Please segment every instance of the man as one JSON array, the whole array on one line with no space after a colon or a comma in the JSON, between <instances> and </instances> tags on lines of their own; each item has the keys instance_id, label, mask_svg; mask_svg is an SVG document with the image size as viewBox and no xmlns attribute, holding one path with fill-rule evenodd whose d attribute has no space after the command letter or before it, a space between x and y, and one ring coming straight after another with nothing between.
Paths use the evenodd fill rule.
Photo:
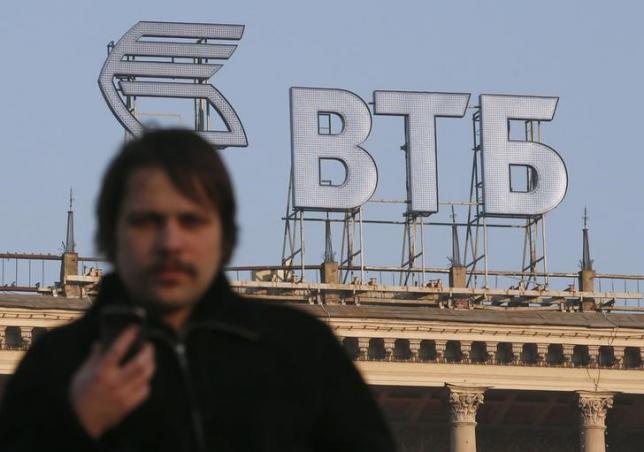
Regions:
<instances>
[{"instance_id":1,"label":"man","mask_svg":"<svg viewBox=\"0 0 644 452\"><path fill-rule=\"evenodd\" d=\"M389 433L364 382L327 327L299 310L241 298L231 291L221 269L229 260L236 240L235 205L228 176L216 151L195 133L178 130L153 131L126 144L107 170L99 197L97 245L114 266L114 274L104 277L95 303L81 319L49 333L34 344L7 385L0 409L0 450L231 451L393 451ZM144 328L127 327L110 345L99 345L101 314L107 306L144 307L148 317ZM125 359L140 334L146 342L129 360Z\"/></svg>"}]
</instances>

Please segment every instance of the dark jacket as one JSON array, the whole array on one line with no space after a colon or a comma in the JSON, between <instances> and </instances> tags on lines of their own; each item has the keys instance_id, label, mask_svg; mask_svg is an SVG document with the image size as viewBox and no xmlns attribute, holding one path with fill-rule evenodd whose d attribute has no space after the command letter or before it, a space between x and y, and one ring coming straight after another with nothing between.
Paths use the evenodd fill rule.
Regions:
<instances>
[{"instance_id":1,"label":"dark jacket","mask_svg":"<svg viewBox=\"0 0 644 452\"><path fill-rule=\"evenodd\" d=\"M328 327L318 320L296 309L239 297L231 291L224 277L220 276L194 310L183 335L179 336L159 322L150 319L146 334L155 346L156 369L149 398L120 424L95 441L88 437L78 421L68 399L68 388L72 376L86 358L99 333L99 312L101 307L115 302L128 303L118 278L112 275L104 278L97 301L80 320L54 330L34 343L7 384L0 410L0 451L62 450L78 452L86 450L145 451L328 451L367 452L390 451L394 449L388 430L368 388Z\"/></svg>"}]
</instances>

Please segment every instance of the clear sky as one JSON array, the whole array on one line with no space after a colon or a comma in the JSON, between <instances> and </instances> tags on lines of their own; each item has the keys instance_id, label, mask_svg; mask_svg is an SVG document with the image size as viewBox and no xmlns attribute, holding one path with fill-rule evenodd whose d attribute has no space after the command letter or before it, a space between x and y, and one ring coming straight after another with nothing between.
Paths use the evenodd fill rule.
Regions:
<instances>
[{"instance_id":1,"label":"clear sky","mask_svg":"<svg viewBox=\"0 0 644 452\"><path fill-rule=\"evenodd\" d=\"M246 149L229 148L223 153L234 178L240 209L241 242L235 257L235 264L279 264L284 214L290 166L289 86L347 88L369 101L375 89L459 92L472 92L471 106L477 104L480 93L560 96L555 119L543 126L543 142L559 151L569 170L569 188L564 202L547 216L549 270L576 271L581 254L581 219L585 205L589 208L592 252L598 272L644 274L644 201L642 137L644 6L638 1L386 1L137 1L20 1L2 2L0 94L0 192L1 218L0 251L58 253L64 236L69 187L74 187L77 249L83 255L93 255L94 203L103 169L123 138L123 131L102 98L96 81L106 55L106 43L117 39L139 20L152 20L244 24L247 28L235 54L211 80L237 110L251 143ZM439 119L438 132L439 200L467 200L471 167L471 112L463 119ZM404 191L402 120L376 116L370 138L364 145L378 163L380 183L375 198L402 198ZM373 227L365 235L368 264L399 264L402 230ZM490 267L515 270L520 266L522 237L515 233L490 236ZM427 266L446 266L449 247L447 231L430 229L426 236ZM310 264L321 262L322 228L308 232ZM388 209L388 219L401 219L402 206ZM447 207L431 220L449 220Z\"/></svg>"}]
</instances>

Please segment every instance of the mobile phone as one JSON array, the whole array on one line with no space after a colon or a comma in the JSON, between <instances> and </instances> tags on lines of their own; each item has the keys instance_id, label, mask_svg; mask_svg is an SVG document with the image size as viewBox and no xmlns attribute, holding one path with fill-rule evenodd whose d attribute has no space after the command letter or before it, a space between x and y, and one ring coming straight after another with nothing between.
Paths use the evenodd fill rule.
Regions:
<instances>
[{"instance_id":1,"label":"mobile phone","mask_svg":"<svg viewBox=\"0 0 644 452\"><path fill-rule=\"evenodd\" d=\"M146 318L146 314L143 308L134 306L114 305L102 307L100 314L100 341L102 350L104 351L110 348L115 339L127 328L131 326L137 326L139 330L137 337L134 342L121 361L121 365L136 355L141 349L143 345L143 332Z\"/></svg>"}]
</instances>

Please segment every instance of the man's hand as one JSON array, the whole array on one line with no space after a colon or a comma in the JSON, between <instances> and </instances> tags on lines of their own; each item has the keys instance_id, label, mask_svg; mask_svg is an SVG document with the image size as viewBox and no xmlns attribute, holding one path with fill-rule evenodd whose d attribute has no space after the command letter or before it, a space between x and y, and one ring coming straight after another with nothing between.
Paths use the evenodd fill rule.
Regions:
<instances>
[{"instance_id":1,"label":"man's hand","mask_svg":"<svg viewBox=\"0 0 644 452\"><path fill-rule=\"evenodd\" d=\"M153 346L148 343L128 362L120 366L120 362L136 339L138 328L130 327L120 334L108 350L103 352L99 344L95 344L92 353L72 377L70 389L71 404L81 423L92 438L97 438L105 432L122 421L125 417L147 399L150 389L150 381L155 369Z\"/></svg>"}]
</instances>

